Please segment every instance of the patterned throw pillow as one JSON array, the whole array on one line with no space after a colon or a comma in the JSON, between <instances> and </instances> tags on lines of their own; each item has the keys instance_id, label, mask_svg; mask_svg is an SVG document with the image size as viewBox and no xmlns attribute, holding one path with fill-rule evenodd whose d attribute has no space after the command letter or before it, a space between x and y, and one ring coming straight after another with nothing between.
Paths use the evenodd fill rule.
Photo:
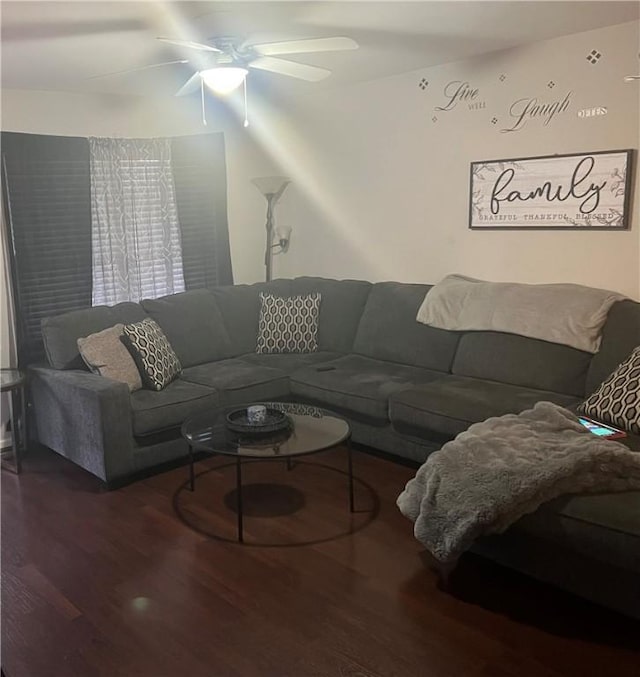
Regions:
<instances>
[{"instance_id":1,"label":"patterned throw pillow","mask_svg":"<svg viewBox=\"0 0 640 677\"><path fill-rule=\"evenodd\" d=\"M619 365L616 369L579 408L580 412L588 416L636 434L640 434L640 345L634 349L629 357Z\"/></svg>"},{"instance_id":2,"label":"patterned throw pillow","mask_svg":"<svg viewBox=\"0 0 640 677\"><path fill-rule=\"evenodd\" d=\"M158 391L163 389L178 376L182 368L179 360L167 338L157 323L149 317L139 322L123 326L123 340L137 365L144 383L147 388Z\"/></svg>"},{"instance_id":3,"label":"patterned throw pillow","mask_svg":"<svg viewBox=\"0 0 640 677\"><path fill-rule=\"evenodd\" d=\"M320 293L287 297L278 297L270 294L260 293L261 306L256 353L309 353L317 351L317 337L320 301L322 297Z\"/></svg>"}]
</instances>

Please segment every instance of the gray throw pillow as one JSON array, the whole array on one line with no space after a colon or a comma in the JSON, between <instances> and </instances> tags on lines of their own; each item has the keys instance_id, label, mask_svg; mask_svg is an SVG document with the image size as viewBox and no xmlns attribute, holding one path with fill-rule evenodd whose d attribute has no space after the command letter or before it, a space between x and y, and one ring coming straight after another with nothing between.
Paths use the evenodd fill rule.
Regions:
<instances>
[{"instance_id":1,"label":"gray throw pillow","mask_svg":"<svg viewBox=\"0 0 640 677\"><path fill-rule=\"evenodd\" d=\"M175 379L180 373L182 368L179 359L165 335L157 323L149 317L142 321L124 326L122 339L131 354L139 369L144 385L151 390L160 391Z\"/></svg>"},{"instance_id":2,"label":"gray throw pillow","mask_svg":"<svg viewBox=\"0 0 640 677\"><path fill-rule=\"evenodd\" d=\"M619 365L616 369L579 408L579 412L596 419L633 433L640 434L640 345L634 349L629 357Z\"/></svg>"},{"instance_id":3,"label":"gray throw pillow","mask_svg":"<svg viewBox=\"0 0 640 677\"><path fill-rule=\"evenodd\" d=\"M127 383L131 392L138 390L142 387L141 377L137 366L131 355L121 340L124 325L120 323L111 327L83 338L76 339L79 352L87 366L92 372L117 381Z\"/></svg>"},{"instance_id":4,"label":"gray throw pillow","mask_svg":"<svg viewBox=\"0 0 640 677\"><path fill-rule=\"evenodd\" d=\"M318 347L317 342L319 311L321 294L316 292L311 294L287 297L280 297L264 293L259 293L261 305L256 353L309 353L316 352Z\"/></svg>"}]
</instances>

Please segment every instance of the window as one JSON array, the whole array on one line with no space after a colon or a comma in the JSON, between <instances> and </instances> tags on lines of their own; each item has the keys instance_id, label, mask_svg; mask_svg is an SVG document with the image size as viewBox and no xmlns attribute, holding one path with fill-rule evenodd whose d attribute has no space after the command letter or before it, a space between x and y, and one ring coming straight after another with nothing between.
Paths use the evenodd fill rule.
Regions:
<instances>
[{"instance_id":1,"label":"window","mask_svg":"<svg viewBox=\"0 0 640 677\"><path fill-rule=\"evenodd\" d=\"M125 301L138 301L144 298L155 298L184 290L181 243L171 162L170 139L127 139L89 138L90 154L93 279L92 305L110 305Z\"/></svg>"}]
</instances>

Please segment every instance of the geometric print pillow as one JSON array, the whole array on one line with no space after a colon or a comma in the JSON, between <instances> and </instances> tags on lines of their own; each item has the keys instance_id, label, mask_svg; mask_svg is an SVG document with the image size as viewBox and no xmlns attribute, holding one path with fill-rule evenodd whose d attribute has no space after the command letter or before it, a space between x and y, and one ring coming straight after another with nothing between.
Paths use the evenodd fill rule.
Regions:
<instances>
[{"instance_id":1,"label":"geometric print pillow","mask_svg":"<svg viewBox=\"0 0 640 677\"><path fill-rule=\"evenodd\" d=\"M280 297L260 292L261 305L256 352L261 353L309 353L316 352L318 347L317 340L319 313L321 294L317 293L287 297Z\"/></svg>"},{"instance_id":2,"label":"geometric print pillow","mask_svg":"<svg viewBox=\"0 0 640 677\"><path fill-rule=\"evenodd\" d=\"M580 412L588 416L640 435L640 345L634 349L629 357L619 365L616 369L579 408Z\"/></svg>"},{"instance_id":3,"label":"geometric print pillow","mask_svg":"<svg viewBox=\"0 0 640 677\"><path fill-rule=\"evenodd\" d=\"M122 338L137 365L146 387L159 392L178 376L182 368L179 360L167 338L157 323L149 317L142 321L124 326Z\"/></svg>"}]
</instances>

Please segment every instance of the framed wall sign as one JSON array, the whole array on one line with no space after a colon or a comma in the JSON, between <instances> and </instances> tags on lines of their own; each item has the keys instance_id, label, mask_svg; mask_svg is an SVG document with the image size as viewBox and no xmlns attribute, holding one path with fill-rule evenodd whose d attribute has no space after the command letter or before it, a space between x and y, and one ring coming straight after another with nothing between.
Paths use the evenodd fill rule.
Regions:
<instances>
[{"instance_id":1,"label":"framed wall sign","mask_svg":"<svg viewBox=\"0 0 640 677\"><path fill-rule=\"evenodd\" d=\"M632 163L633 150L620 150L475 162L470 165L470 185L469 228L474 229L549 229L620 230L629 229Z\"/></svg>"}]
</instances>

